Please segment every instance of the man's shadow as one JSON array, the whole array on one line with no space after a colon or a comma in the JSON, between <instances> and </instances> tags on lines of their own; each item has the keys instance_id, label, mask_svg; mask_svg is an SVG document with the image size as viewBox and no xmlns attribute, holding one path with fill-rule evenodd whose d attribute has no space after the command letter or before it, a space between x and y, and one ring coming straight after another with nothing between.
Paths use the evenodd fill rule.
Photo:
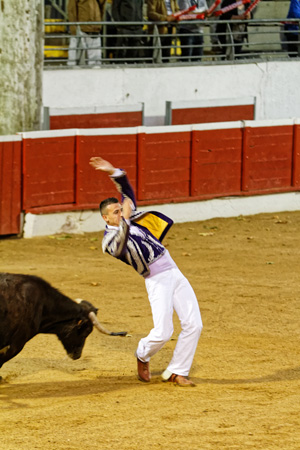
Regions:
<instances>
[{"instance_id":1,"label":"man's shadow","mask_svg":"<svg viewBox=\"0 0 300 450\"><path fill-rule=\"evenodd\" d=\"M191 377L199 384L213 384L220 385L255 384L259 384L272 382L291 381L300 379L300 366L297 367L279 370L272 374L259 377L245 378L239 378L235 379L229 378L222 378L218 379L214 378L203 378L197 377L199 378Z\"/></svg>"}]
</instances>

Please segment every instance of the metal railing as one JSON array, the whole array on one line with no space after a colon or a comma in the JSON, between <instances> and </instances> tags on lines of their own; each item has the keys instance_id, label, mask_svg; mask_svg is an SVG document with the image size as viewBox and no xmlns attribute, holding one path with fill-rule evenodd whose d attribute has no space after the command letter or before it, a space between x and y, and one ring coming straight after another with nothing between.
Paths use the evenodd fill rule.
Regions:
<instances>
[{"instance_id":1,"label":"metal railing","mask_svg":"<svg viewBox=\"0 0 300 450\"><path fill-rule=\"evenodd\" d=\"M299 32L285 30L284 25L287 19L256 19L242 21L198 20L192 20L196 33L183 28L183 24L191 26L191 22L180 22L180 26L175 26L162 22L157 23L149 22L82 22L78 23L45 21L45 38L44 59L45 67L85 67L127 65L147 65L173 64L177 65L188 64L192 65L199 64L219 63L228 61L235 62L254 60L283 60L300 57L300 51ZM101 32L81 32L86 26L91 27L101 28ZM168 26L168 33L163 35L159 34L159 26ZM70 26L76 26L76 36L69 33ZM299 24L299 19L289 19L289 23Z\"/></svg>"}]
</instances>

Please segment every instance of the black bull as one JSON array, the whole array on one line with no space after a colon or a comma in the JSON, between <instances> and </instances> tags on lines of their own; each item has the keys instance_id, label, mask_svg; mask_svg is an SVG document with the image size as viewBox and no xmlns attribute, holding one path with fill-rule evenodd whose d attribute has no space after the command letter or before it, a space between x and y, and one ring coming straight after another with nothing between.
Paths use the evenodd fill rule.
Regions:
<instances>
[{"instance_id":1,"label":"black bull","mask_svg":"<svg viewBox=\"0 0 300 450\"><path fill-rule=\"evenodd\" d=\"M103 333L113 335L126 335L126 332L113 333L103 328L96 318L97 310L92 304L84 300L75 302L60 292L43 279L35 276L18 274L0 273L0 368L6 362L18 354L29 340L39 333L50 334L55 334L62 343L68 355L73 359L80 358L86 337L92 332L94 326Z\"/></svg>"}]
</instances>

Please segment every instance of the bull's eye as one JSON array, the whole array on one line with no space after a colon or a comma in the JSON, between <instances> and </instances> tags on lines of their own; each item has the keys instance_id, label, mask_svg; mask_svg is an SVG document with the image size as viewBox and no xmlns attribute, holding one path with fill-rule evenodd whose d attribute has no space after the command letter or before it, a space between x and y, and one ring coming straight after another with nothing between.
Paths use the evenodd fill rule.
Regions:
<instances>
[{"instance_id":1,"label":"bull's eye","mask_svg":"<svg viewBox=\"0 0 300 450\"><path fill-rule=\"evenodd\" d=\"M79 320L77 324L77 325L81 325L82 324L82 320Z\"/></svg>"}]
</instances>

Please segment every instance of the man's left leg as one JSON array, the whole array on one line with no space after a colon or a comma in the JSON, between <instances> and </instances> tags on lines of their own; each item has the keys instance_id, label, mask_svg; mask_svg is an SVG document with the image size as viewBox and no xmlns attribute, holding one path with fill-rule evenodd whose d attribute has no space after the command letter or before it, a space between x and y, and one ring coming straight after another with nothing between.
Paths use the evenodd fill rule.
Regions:
<instances>
[{"instance_id":1,"label":"man's left leg","mask_svg":"<svg viewBox=\"0 0 300 450\"><path fill-rule=\"evenodd\" d=\"M178 338L177 344L174 351L172 359L166 370L162 376L164 380L167 380L174 374L181 377L188 377L200 335L203 328L201 316L196 296L188 280L187 280L178 269L178 281L174 295L174 308L179 318L182 330Z\"/></svg>"}]
</instances>

